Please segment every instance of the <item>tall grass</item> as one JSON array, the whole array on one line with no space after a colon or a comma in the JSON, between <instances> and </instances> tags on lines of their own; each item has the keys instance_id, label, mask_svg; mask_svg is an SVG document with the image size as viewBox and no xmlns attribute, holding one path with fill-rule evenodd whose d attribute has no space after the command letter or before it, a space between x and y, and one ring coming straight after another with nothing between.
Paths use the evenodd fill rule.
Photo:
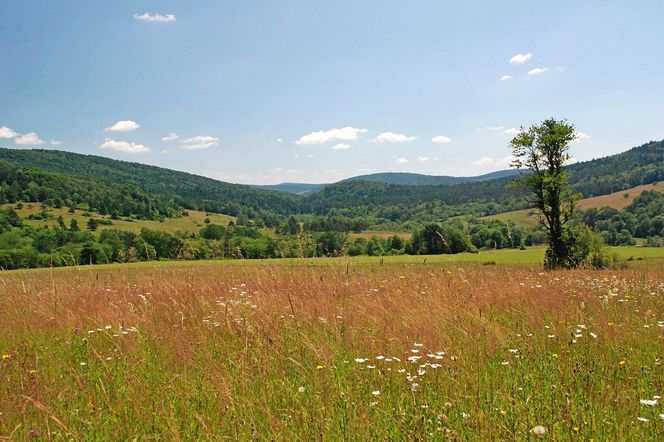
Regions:
<instances>
[{"instance_id":1,"label":"tall grass","mask_svg":"<svg viewBox=\"0 0 664 442\"><path fill-rule=\"evenodd\" d=\"M541 273L537 266L425 265L338 265L325 267L263 266L176 266L7 273L0 276L0 436L16 441L35 436L56 440L130 440L134 438L172 440L241 439L278 440L395 439L520 440L534 438L593 440L661 440L664 436L663 408L657 396L664 393L661 361L664 332L664 270L654 269L611 271L572 271Z\"/></svg>"}]
</instances>

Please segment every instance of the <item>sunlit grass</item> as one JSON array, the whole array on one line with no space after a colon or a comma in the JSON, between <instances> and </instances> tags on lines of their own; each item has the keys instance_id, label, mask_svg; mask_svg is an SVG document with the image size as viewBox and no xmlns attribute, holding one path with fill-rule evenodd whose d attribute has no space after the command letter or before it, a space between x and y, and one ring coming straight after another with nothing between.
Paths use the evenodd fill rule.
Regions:
<instances>
[{"instance_id":1,"label":"sunlit grass","mask_svg":"<svg viewBox=\"0 0 664 442\"><path fill-rule=\"evenodd\" d=\"M456 439L460 440L527 439L544 430L542 437L558 440L658 440L664 436L661 401L664 385L661 366L664 331L664 271L659 267L606 271L567 271L543 273L538 265L465 265L453 263L388 265L350 264L342 259L322 265L243 265L174 263L166 265L8 272L0 275L0 355L0 436L20 440L36 432L44 438L94 440L152 438L167 440L234 439L286 440L337 439Z\"/></svg>"}]
</instances>

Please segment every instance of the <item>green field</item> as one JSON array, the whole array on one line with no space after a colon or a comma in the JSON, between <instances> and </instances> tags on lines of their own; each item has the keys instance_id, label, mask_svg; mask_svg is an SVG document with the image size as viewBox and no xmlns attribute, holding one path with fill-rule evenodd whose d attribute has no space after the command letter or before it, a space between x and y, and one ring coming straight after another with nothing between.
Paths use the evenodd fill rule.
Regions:
<instances>
[{"instance_id":1,"label":"green field","mask_svg":"<svg viewBox=\"0 0 664 442\"><path fill-rule=\"evenodd\" d=\"M46 211L54 218L46 220L36 220L24 219L25 224L32 227L55 226L57 217L61 216L67 226L74 218L81 229L85 229L89 218L110 220L112 225L99 225L97 230L114 229L123 230L138 233L143 228L162 231L172 234L178 232L198 233L205 225L205 218L209 219L211 223L226 225L236 218L227 215L201 212L202 211L188 210L188 216L173 218L168 218L163 221L130 219L111 220L110 216L102 216L96 213L78 209L72 215L67 208L53 208ZM15 210L23 219L29 215L39 213L41 209L40 203L22 203L23 208ZM7 204L2 206L15 208L16 204Z\"/></svg>"},{"instance_id":2,"label":"green field","mask_svg":"<svg viewBox=\"0 0 664 442\"><path fill-rule=\"evenodd\" d=\"M296 258L261 259L229 259L192 261L182 260L154 261L127 263L100 264L92 266L76 266L80 270L167 267L220 267L230 266L269 267L273 266L300 267L322 267L392 265L415 265L424 264L429 265L464 264L494 265L492 264L542 265L545 250L545 246L533 246L524 250L514 249L503 249L470 253L434 255L415 255L338 257ZM622 246L618 247L607 247L611 254L615 253L629 266L664 266L664 248L632 246ZM8 272L42 272L46 269L27 269ZM48 271L68 271L69 267L57 267Z\"/></svg>"}]
</instances>

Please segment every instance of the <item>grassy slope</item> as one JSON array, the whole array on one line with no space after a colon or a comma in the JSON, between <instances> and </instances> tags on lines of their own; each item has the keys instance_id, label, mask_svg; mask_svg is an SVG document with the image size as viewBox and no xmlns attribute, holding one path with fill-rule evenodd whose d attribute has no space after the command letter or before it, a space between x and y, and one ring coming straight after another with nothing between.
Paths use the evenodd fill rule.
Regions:
<instances>
[{"instance_id":1,"label":"grassy slope","mask_svg":"<svg viewBox=\"0 0 664 442\"><path fill-rule=\"evenodd\" d=\"M664 319L664 274L661 267L644 270L541 272L540 266L357 266L238 266L212 268L204 266L167 266L94 268L85 270L0 273L2 325L0 329L0 439L24 440L32 428L46 440L528 440L535 425L547 428L542 440L663 440L662 407L639 403L664 393L660 361Z\"/></svg>"},{"instance_id":2,"label":"grassy slope","mask_svg":"<svg viewBox=\"0 0 664 442\"><path fill-rule=\"evenodd\" d=\"M178 218L170 218L166 219L162 222L151 220L135 220L131 221L122 219L118 220L112 220L113 225L100 225L97 230L114 229L138 232L144 227L154 230L164 231L170 233L174 233L178 231L184 231L190 233L196 233L205 225L204 220L207 216L212 223L226 225L235 217L219 214L207 214L201 211L189 210L189 216ZM59 209L55 208L47 212L56 219L42 220L25 220L25 224L34 227L41 227L47 225L52 226L56 224L56 220L58 216L62 216L68 227L70 220L75 219L81 229L85 229L88 221L91 218L83 215L85 211L78 210L73 214L68 213L68 208L63 208ZM23 209L16 210L18 214L23 217L40 211L40 203L24 203ZM103 217L93 212L92 218L99 219L110 219L110 217ZM15 207L15 204L10 204L3 207Z\"/></svg>"},{"instance_id":3,"label":"grassy slope","mask_svg":"<svg viewBox=\"0 0 664 442\"><path fill-rule=\"evenodd\" d=\"M657 183L639 186L610 194L593 197L584 199L578 202L577 206L582 210L586 210L590 208L600 208L606 206L613 207L620 210L625 208L637 197L644 191L649 190L653 190L664 193L664 182ZM533 210L528 209L508 212L488 216L483 218L489 220L512 221L519 225L526 227L532 227L538 225L538 219Z\"/></svg>"},{"instance_id":4,"label":"grassy slope","mask_svg":"<svg viewBox=\"0 0 664 442\"><path fill-rule=\"evenodd\" d=\"M664 182L660 182L658 183L648 184L617 192L612 193L607 195L603 195L589 198L579 201L580 202L576 205L583 210L586 210L590 208L600 208L606 206L612 207L618 209L623 209L633 202L641 193L647 190L653 190L664 194Z\"/></svg>"}]
</instances>

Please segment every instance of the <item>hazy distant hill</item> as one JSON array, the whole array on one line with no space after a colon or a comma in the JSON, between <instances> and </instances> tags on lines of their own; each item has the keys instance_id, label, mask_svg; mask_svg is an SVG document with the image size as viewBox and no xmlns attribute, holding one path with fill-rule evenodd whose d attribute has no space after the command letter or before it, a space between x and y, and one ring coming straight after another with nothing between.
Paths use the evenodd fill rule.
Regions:
<instances>
[{"instance_id":1,"label":"hazy distant hill","mask_svg":"<svg viewBox=\"0 0 664 442\"><path fill-rule=\"evenodd\" d=\"M511 176L521 172L512 169L510 170L503 170L477 176L466 177L446 176L437 176L413 173L393 172L378 173L358 176L347 179L343 181L359 181L380 182L386 184L418 186L422 186L451 185L467 183L484 181Z\"/></svg>"},{"instance_id":2,"label":"hazy distant hill","mask_svg":"<svg viewBox=\"0 0 664 442\"><path fill-rule=\"evenodd\" d=\"M319 184L297 183L279 183L281 184L267 185L252 185L252 187L267 190L283 192L290 193L298 195L305 195L314 192L316 192L328 184Z\"/></svg>"}]
</instances>

